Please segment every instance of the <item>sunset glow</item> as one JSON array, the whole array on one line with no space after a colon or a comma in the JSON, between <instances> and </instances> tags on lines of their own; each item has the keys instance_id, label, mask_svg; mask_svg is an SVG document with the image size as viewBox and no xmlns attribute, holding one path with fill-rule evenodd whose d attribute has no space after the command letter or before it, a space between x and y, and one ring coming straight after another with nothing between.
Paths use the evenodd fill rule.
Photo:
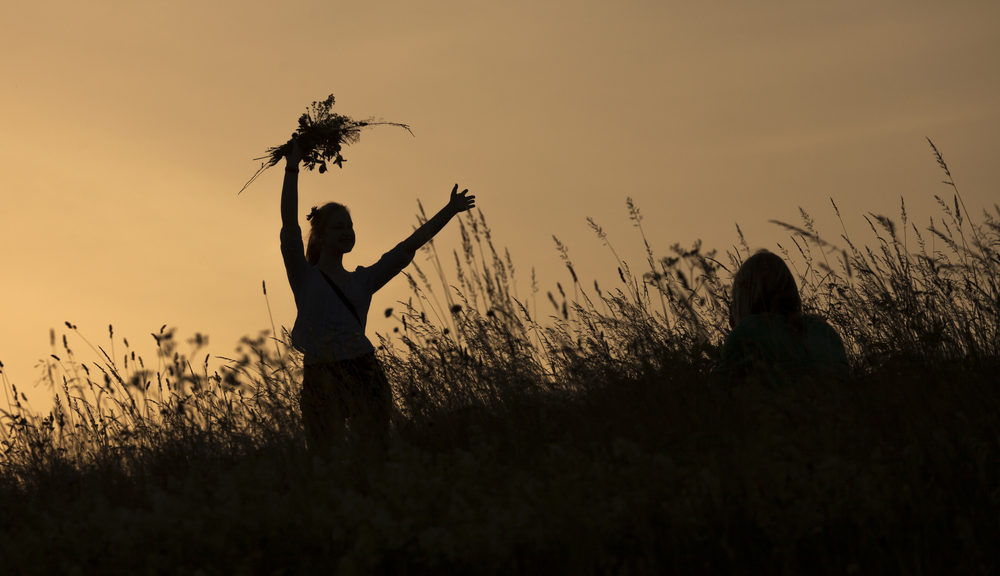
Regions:
<instances>
[{"instance_id":1,"label":"sunset glow","mask_svg":"<svg viewBox=\"0 0 1000 576\"><path fill-rule=\"evenodd\" d=\"M654 253L666 255L671 244L700 240L722 251L735 243L738 222L753 247L772 246L786 235L768 220L797 221L802 206L833 241L841 234L828 200L833 196L853 233L865 236L864 213L898 214L901 194L912 219L923 224L934 211L934 194L948 194L924 137L931 137L946 155L971 213L994 205L1000 167L995 157L1000 131L999 4L987 2L689 3L653 2L434 2L348 3L40 2L4 5L0 38L3 110L0 239L3 244L0 354L7 376L34 401L45 402L36 364L50 355L49 331L72 321L95 346L105 342L109 323L141 349L155 346L149 335L166 323L183 338L205 332L212 355L227 355L241 336L270 328L261 285L265 281L275 322L289 328L296 314L278 247L280 170L267 172L240 196L236 195L266 149L287 139L305 105L332 92L342 113L407 123L414 132L374 127L347 151L344 169L301 175L302 219L311 205L335 199L350 206L358 237L348 267L371 263L413 229L418 199L429 213L443 206L454 183L475 192L498 245L509 247L525 295L535 266L543 293L565 276L551 237L564 241L581 277L615 281L614 260L586 224L587 216L599 221L622 256L642 262L644 251L626 215L627 196L641 208ZM376 296L369 333L392 331L380 312L408 295L405 279L397 278ZM435 240L443 255L460 246L455 225ZM72 335L69 344L84 360L91 351Z\"/></svg>"}]
</instances>

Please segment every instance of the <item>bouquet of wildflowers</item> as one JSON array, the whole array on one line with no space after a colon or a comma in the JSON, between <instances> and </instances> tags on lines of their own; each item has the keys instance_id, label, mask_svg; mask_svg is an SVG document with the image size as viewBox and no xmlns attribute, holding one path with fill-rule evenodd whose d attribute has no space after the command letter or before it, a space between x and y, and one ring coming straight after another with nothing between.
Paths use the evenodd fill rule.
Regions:
<instances>
[{"instance_id":1,"label":"bouquet of wildflowers","mask_svg":"<svg viewBox=\"0 0 1000 576\"><path fill-rule=\"evenodd\" d=\"M298 141L303 153L302 163L308 169L326 173L329 163L342 168L345 160L342 154L343 147L359 141L361 129L371 126L388 125L400 127L413 134L408 125L399 123L378 121L370 119L360 121L332 112L335 98L331 93L325 100L312 103L305 113L299 117L298 127L292 136ZM265 155L254 159L263 161L261 167L241 189L240 194L265 170L275 165L291 150L291 140L281 145L268 148Z\"/></svg>"}]
</instances>

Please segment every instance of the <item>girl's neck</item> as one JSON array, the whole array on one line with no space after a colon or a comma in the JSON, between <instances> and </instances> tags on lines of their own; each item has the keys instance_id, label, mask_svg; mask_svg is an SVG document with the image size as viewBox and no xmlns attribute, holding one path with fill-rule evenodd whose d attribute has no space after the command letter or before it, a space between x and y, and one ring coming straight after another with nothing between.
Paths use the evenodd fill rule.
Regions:
<instances>
[{"instance_id":1,"label":"girl's neck","mask_svg":"<svg viewBox=\"0 0 1000 576\"><path fill-rule=\"evenodd\" d=\"M330 275L339 276L345 274L346 270L343 265L343 253L325 251L321 253L317 266L321 270Z\"/></svg>"}]
</instances>

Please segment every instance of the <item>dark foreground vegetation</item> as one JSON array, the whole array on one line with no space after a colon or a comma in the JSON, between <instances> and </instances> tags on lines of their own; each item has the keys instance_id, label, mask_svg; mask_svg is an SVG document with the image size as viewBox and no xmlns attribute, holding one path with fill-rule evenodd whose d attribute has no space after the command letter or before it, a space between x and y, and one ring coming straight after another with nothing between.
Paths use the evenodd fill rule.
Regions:
<instances>
[{"instance_id":1,"label":"dark foreground vegetation","mask_svg":"<svg viewBox=\"0 0 1000 576\"><path fill-rule=\"evenodd\" d=\"M410 278L414 298L392 311L400 330L379 349L398 399L394 438L385 454L348 446L324 458L305 451L296 403L300 360L282 338L247 338L222 371L210 371L198 337L185 352L168 329L155 335L159 352L154 367L111 333L107 345L92 345L70 324L45 373L56 400L53 412L39 415L20 403L14 386L4 380L11 408L4 413L0 465L0 566L4 573L420 573L432 571L602 573L726 572L739 573L995 573L1000 567L1000 252L1000 207L972 223L955 188L928 227L869 214L874 240L862 245L841 236L835 246L819 236L807 214L791 231L786 259L794 265L807 309L827 317L843 336L853 362L848 382L800 380L792 385L720 382L710 372L727 325L728 279L749 250L744 243L721 258L696 246L633 266L619 257L597 223L591 223L619 265L620 284L606 288L581 284L566 248L556 241L567 268L567 283L552 294L517 296L511 258L495 251L483 217L463 220L463 250L456 252L450 280L431 246L432 279L416 268ZM97 361L79 361L72 348L83 345ZM629 201L629 215L641 234L643 217Z\"/></svg>"}]
</instances>

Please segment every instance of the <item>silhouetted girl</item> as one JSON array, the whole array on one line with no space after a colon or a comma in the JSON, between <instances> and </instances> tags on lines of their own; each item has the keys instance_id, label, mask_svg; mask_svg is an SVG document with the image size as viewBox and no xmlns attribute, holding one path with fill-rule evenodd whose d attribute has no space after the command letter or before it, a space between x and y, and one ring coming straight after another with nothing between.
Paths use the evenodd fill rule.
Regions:
<instances>
[{"instance_id":1,"label":"silhouetted girl","mask_svg":"<svg viewBox=\"0 0 1000 576\"><path fill-rule=\"evenodd\" d=\"M746 260L735 275L733 284L729 318L732 331L725 340L716 372L729 379L738 380L753 375L774 382L790 381L799 376L809 376L846 378L848 367L846 355L841 338L831 326L818 316L803 315L800 296L792 273L780 257L762 249Z\"/></svg>"},{"instance_id":2,"label":"silhouetted girl","mask_svg":"<svg viewBox=\"0 0 1000 576\"><path fill-rule=\"evenodd\" d=\"M374 347L365 335L365 326L372 295L409 264L417 250L439 232L452 217L475 206L475 197L453 188L448 204L407 238L386 253L373 265L349 271L343 266L343 256L354 248L355 235L350 214L345 206L332 202L313 209L307 217L311 225L308 243L304 250L298 219L298 173L303 151L295 140L287 158L281 201L281 250L288 278L297 307L297 317L291 334L293 345L304 353L304 370L300 404L309 449L327 449L340 441L345 435L345 420L349 421L352 434L366 440L381 443L387 438L392 402L390 387L382 369L374 354Z\"/></svg>"}]
</instances>

